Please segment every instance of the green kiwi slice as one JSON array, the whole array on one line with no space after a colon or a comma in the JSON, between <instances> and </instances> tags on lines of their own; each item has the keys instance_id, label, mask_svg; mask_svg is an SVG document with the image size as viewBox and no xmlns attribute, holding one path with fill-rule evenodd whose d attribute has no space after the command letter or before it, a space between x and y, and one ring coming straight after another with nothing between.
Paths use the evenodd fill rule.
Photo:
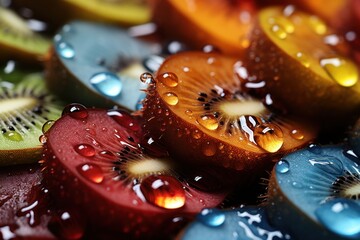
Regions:
<instances>
[{"instance_id":1,"label":"green kiwi slice","mask_svg":"<svg viewBox=\"0 0 360 240\"><path fill-rule=\"evenodd\" d=\"M11 10L4 8L0 7L0 27L1 31L0 42L0 60L9 59L17 59L21 61L36 62L33 60L41 60L44 55L47 51L50 45L50 41L44 37L34 32L29 28L24 20Z\"/></svg>"},{"instance_id":2,"label":"green kiwi slice","mask_svg":"<svg viewBox=\"0 0 360 240\"><path fill-rule=\"evenodd\" d=\"M62 106L55 98L47 93L42 75L37 73L34 73L26 76L23 80L16 84L2 80L0 83L0 165L9 165L29 163L39 160L42 152L42 145L39 139L42 134L43 124L50 120L55 120L60 117Z\"/></svg>"}]
</instances>

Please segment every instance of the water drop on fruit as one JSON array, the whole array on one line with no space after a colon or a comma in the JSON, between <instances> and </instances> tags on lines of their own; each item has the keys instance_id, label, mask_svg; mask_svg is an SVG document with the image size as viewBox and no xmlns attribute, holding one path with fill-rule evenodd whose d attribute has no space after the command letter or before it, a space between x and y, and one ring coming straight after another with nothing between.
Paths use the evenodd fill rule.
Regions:
<instances>
[{"instance_id":1,"label":"water drop on fruit","mask_svg":"<svg viewBox=\"0 0 360 240\"><path fill-rule=\"evenodd\" d=\"M44 135L40 135L39 137L39 141L41 144L45 144L47 141L47 137Z\"/></svg>"},{"instance_id":2,"label":"water drop on fruit","mask_svg":"<svg viewBox=\"0 0 360 240\"><path fill-rule=\"evenodd\" d=\"M285 30L278 25L276 24L274 25L272 25L271 30L274 35L278 38L282 40L286 39L287 38L287 34Z\"/></svg>"},{"instance_id":3,"label":"water drop on fruit","mask_svg":"<svg viewBox=\"0 0 360 240\"><path fill-rule=\"evenodd\" d=\"M65 59L73 59L75 56L75 52L73 47L69 44L65 42L61 42L61 41L57 43L56 48L57 51L60 56Z\"/></svg>"},{"instance_id":4,"label":"water drop on fruit","mask_svg":"<svg viewBox=\"0 0 360 240\"><path fill-rule=\"evenodd\" d=\"M269 21L272 25L276 25L280 27L281 29L285 30L286 33L289 34L293 33L295 31L295 27L293 23L289 19L284 16L276 16L276 17L269 19Z\"/></svg>"},{"instance_id":5,"label":"water drop on fruit","mask_svg":"<svg viewBox=\"0 0 360 240\"><path fill-rule=\"evenodd\" d=\"M155 176L153 175L148 177L142 181L140 187L141 191L148 202L156 206L167 209L177 209L183 207L186 201L185 192L181 183L173 177L165 175L161 175Z\"/></svg>"},{"instance_id":6,"label":"water drop on fruit","mask_svg":"<svg viewBox=\"0 0 360 240\"><path fill-rule=\"evenodd\" d=\"M48 225L48 227L50 230L57 238L62 239L70 239L68 240L82 239L82 238L84 234L84 224L79 216L73 211L72 212L67 210L68 211L62 211L52 217Z\"/></svg>"},{"instance_id":7,"label":"water drop on fruit","mask_svg":"<svg viewBox=\"0 0 360 240\"><path fill-rule=\"evenodd\" d=\"M199 130L194 130L192 133L192 137L195 139L200 139L201 137L201 132L200 134Z\"/></svg>"},{"instance_id":8,"label":"water drop on fruit","mask_svg":"<svg viewBox=\"0 0 360 240\"><path fill-rule=\"evenodd\" d=\"M152 74L147 72L146 72L142 74L141 74L140 78L141 82L142 82L146 84L150 84L155 82L155 81Z\"/></svg>"},{"instance_id":9,"label":"water drop on fruit","mask_svg":"<svg viewBox=\"0 0 360 240\"><path fill-rule=\"evenodd\" d=\"M289 162L286 160L280 160L277 164L275 170L276 168L276 172L284 174L282 173L286 173L289 172L290 168Z\"/></svg>"},{"instance_id":10,"label":"water drop on fruit","mask_svg":"<svg viewBox=\"0 0 360 240\"><path fill-rule=\"evenodd\" d=\"M117 158L114 153L111 153L113 152L106 150L102 150L104 151L100 151L99 154L101 156L103 156L107 158L113 159L115 160Z\"/></svg>"},{"instance_id":11,"label":"water drop on fruit","mask_svg":"<svg viewBox=\"0 0 360 240\"><path fill-rule=\"evenodd\" d=\"M282 146L284 142L283 132L282 131L277 125L269 123L265 123L255 127L254 132L254 139L256 144L263 149L269 152L273 153L278 151Z\"/></svg>"},{"instance_id":12,"label":"water drop on fruit","mask_svg":"<svg viewBox=\"0 0 360 240\"><path fill-rule=\"evenodd\" d=\"M168 72L164 73L158 77L159 81L165 85L165 86L170 87L176 87L178 84L178 78L176 74L171 72Z\"/></svg>"},{"instance_id":13,"label":"water drop on fruit","mask_svg":"<svg viewBox=\"0 0 360 240\"><path fill-rule=\"evenodd\" d=\"M212 114L205 114L197 119L198 123L202 126L209 130L215 130L217 129L219 125L218 121L214 115Z\"/></svg>"},{"instance_id":14,"label":"water drop on fruit","mask_svg":"<svg viewBox=\"0 0 360 240\"><path fill-rule=\"evenodd\" d=\"M197 218L200 222L209 227L219 227L224 223L226 219L225 214L216 209L203 209L197 216Z\"/></svg>"},{"instance_id":15,"label":"water drop on fruit","mask_svg":"<svg viewBox=\"0 0 360 240\"><path fill-rule=\"evenodd\" d=\"M345 156L353 161L358 164L360 164L360 160L358 156L357 156L353 150L344 150L343 152L344 156Z\"/></svg>"},{"instance_id":16,"label":"water drop on fruit","mask_svg":"<svg viewBox=\"0 0 360 240\"><path fill-rule=\"evenodd\" d=\"M300 189L304 186L299 182L293 181L292 184L293 187L299 189Z\"/></svg>"},{"instance_id":17,"label":"water drop on fruit","mask_svg":"<svg viewBox=\"0 0 360 240\"><path fill-rule=\"evenodd\" d=\"M163 94L163 98L166 103L173 106L177 104L179 100L177 95L175 93L171 92L167 92Z\"/></svg>"},{"instance_id":18,"label":"water drop on fruit","mask_svg":"<svg viewBox=\"0 0 360 240\"><path fill-rule=\"evenodd\" d=\"M51 127L55 122L56 121L50 120L46 122L45 122L42 127L42 133L46 133Z\"/></svg>"},{"instance_id":19,"label":"water drop on fruit","mask_svg":"<svg viewBox=\"0 0 360 240\"><path fill-rule=\"evenodd\" d=\"M141 128L140 124L127 112L123 110L115 109L117 110L109 110L107 113L107 115L111 117L113 119L120 125L130 130L135 131L139 131Z\"/></svg>"},{"instance_id":20,"label":"water drop on fruit","mask_svg":"<svg viewBox=\"0 0 360 240\"><path fill-rule=\"evenodd\" d=\"M68 105L63 109L62 116L67 115L67 114L73 118L80 120L86 119L88 117L88 113L86 107L80 104L76 103L73 103Z\"/></svg>"},{"instance_id":21,"label":"water drop on fruit","mask_svg":"<svg viewBox=\"0 0 360 240\"><path fill-rule=\"evenodd\" d=\"M354 62L349 59L334 57L336 58L325 58L320 60L320 64L331 78L337 82L340 85L344 87L350 87L356 84L359 76L357 67L354 63Z\"/></svg>"},{"instance_id":22,"label":"water drop on fruit","mask_svg":"<svg viewBox=\"0 0 360 240\"><path fill-rule=\"evenodd\" d=\"M185 109L185 114L189 116L192 116L193 114L192 110L188 109L186 111Z\"/></svg>"},{"instance_id":23,"label":"water drop on fruit","mask_svg":"<svg viewBox=\"0 0 360 240\"><path fill-rule=\"evenodd\" d=\"M325 23L322 20L315 16L311 16L309 19L309 24L313 31L319 35L324 35L327 31L327 27Z\"/></svg>"},{"instance_id":24,"label":"water drop on fruit","mask_svg":"<svg viewBox=\"0 0 360 240\"><path fill-rule=\"evenodd\" d=\"M122 82L116 74L109 72L99 72L101 73L97 73L90 78L90 82L94 88L102 94L108 97L112 97L112 98L116 97L121 93L122 87Z\"/></svg>"},{"instance_id":25,"label":"water drop on fruit","mask_svg":"<svg viewBox=\"0 0 360 240\"><path fill-rule=\"evenodd\" d=\"M323 157L319 157L311 159L308 160L311 165L322 171L322 174L327 173L325 174L330 174L336 176L342 175L343 173L344 167L341 161L335 157L328 156L321 156Z\"/></svg>"},{"instance_id":26,"label":"water drop on fruit","mask_svg":"<svg viewBox=\"0 0 360 240\"><path fill-rule=\"evenodd\" d=\"M98 165L91 163L87 163L85 164L79 165L77 168L78 171L83 177L92 182L95 183L99 184L99 183L103 182L104 178L104 174L102 170Z\"/></svg>"},{"instance_id":27,"label":"water drop on fruit","mask_svg":"<svg viewBox=\"0 0 360 240\"><path fill-rule=\"evenodd\" d=\"M308 150L313 153L316 154L321 154L322 152L322 148L319 146L315 144L311 144L308 146Z\"/></svg>"},{"instance_id":28,"label":"water drop on fruit","mask_svg":"<svg viewBox=\"0 0 360 240\"><path fill-rule=\"evenodd\" d=\"M75 151L82 156L87 157L93 157L96 153L95 148L88 144L79 144L74 147Z\"/></svg>"},{"instance_id":29,"label":"water drop on fruit","mask_svg":"<svg viewBox=\"0 0 360 240\"><path fill-rule=\"evenodd\" d=\"M346 199L341 198L339 199L334 199L321 205L315 210L315 214L320 223L324 225L328 230L344 237L351 239L360 239L360 206L354 201Z\"/></svg>"},{"instance_id":30,"label":"water drop on fruit","mask_svg":"<svg viewBox=\"0 0 360 240\"><path fill-rule=\"evenodd\" d=\"M15 131L5 131L7 132L3 133L3 136L12 141L14 141L19 142L23 140L23 138L21 134Z\"/></svg>"},{"instance_id":31,"label":"water drop on fruit","mask_svg":"<svg viewBox=\"0 0 360 240\"><path fill-rule=\"evenodd\" d=\"M303 140L304 138L304 136L300 130L294 129L290 132L291 137L297 140Z\"/></svg>"},{"instance_id":32,"label":"water drop on fruit","mask_svg":"<svg viewBox=\"0 0 360 240\"><path fill-rule=\"evenodd\" d=\"M309 68L310 66L309 58L303 53L301 52L297 52L296 55L297 60L301 63L304 67Z\"/></svg>"},{"instance_id":33,"label":"water drop on fruit","mask_svg":"<svg viewBox=\"0 0 360 240\"><path fill-rule=\"evenodd\" d=\"M214 156L216 154L217 148L216 144L212 142L205 142L202 146L202 151L204 155L210 157L210 156Z\"/></svg>"}]
</instances>

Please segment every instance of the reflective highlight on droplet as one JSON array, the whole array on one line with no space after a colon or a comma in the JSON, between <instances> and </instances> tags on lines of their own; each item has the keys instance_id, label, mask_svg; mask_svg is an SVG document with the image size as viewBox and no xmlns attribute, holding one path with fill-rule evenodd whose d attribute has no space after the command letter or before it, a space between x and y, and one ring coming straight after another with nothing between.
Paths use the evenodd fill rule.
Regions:
<instances>
[{"instance_id":1,"label":"reflective highlight on droplet","mask_svg":"<svg viewBox=\"0 0 360 240\"><path fill-rule=\"evenodd\" d=\"M272 33L278 38L282 40L286 39L287 38L287 34L285 30L278 25L277 26L276 24L272 26L271 29Z\"/></svg>"},{"instance_id":2,"label":"reflective highlight on droplet","mask_svg":"<svg viewBox=\"0 0 360 240\"><path fill-rule=\"evenodd\" d=\"M325 23L319 18L315 16L311 16L308 21L310 26L313 30L313 31L319 35L324 35L327 31L327 27Z\"/></svg>"},{"instance_id":3,"label":"reflective highlight on droplet","mask_svg":"<svg viewBox=\"0 0 360 240\"><path fill-rule=\"evenodd\" d=\"M82 120L86 119L88 116L88 112L85 106L82 105L77 103L73 103L68 105L63 109L62 114L62 116L67 115L67 114L73 118L75 119Z\"/></svg>"},{"instance_id":4,"label":"reflective highlight on droplet","mask_svg":"<svg viewBox=\"0 0 360 240\"><path fill-rule=\"evenodd\" d=\"M121 93L122 87L122 83L118 76L116 74L109 72L102 72L94 75L90 78L90 82L94 87L95 89L104 95L110 97L116 97Z\"/></svg>"},{"instance_id":5,"label":"reflective highlight on droplet","mask_svg":"<svg viewBox=\"0 0 360 240\"><path fill-rule=\"evenodd\" d=\"M351 200L345 199L339 198L341 199L335 199L321 205L315 210L315 214L320 223L324 225L328 230L336 234L353 239L360 239L360 206Z\"/></svg>"},{"instance_id":6,"label":"reflective highlight on droplet","mask_svg":"<svg viewBox=\"0 0 360 240\"><path fill-rule=\"evenodd\" d=\"M340 85L344 87L350 87L356 84L358 80L359 76L358 70L357 67L354 62L349 59L334 57L336 58L325 58L320 60L320 64L330 77L334 80Z\"/></svg>"},{"instance_id":7,"label":"reflective highlight on droplet","mask_svg":"<svg viewBox=\"0 0 360 240\"><path fill-rule=\"evenodd\" d=\"M42 127L42 132L45 133L48 131L55 122L56 121L50 120L46 122L45 122Z\"/></svg>"},{"instance_id":8,"label":"reflective highlight on droplet","mask_svg":"<svg viewBox=\"0 0 360 240\"><path fill-rule=\"evenodd\" d=\"M341 161L335 157L329 156L328 157L324 156L325 157L319 157L308 160L310 164L320 170L324 173L325 173L333 175L342 175L343 173L344 167Z\"/></svg>"},{"instance_id":9,"label":"reflective highlight on droplet","mask_svg":"<svg viewBox=\"0 0 360 240\"><path fill-rule=\"evenodd\" d=\"M283 173L281 174L289 172L290 168L289 162L286 160L281 160L277 163L276 168L276 172L279 173Z\"/></svg>"},{"instance_id":10,"label":"reflective highlight on droplet","mask_svg":"<svg viewBox=\"0 0 360 240\"><path fill-rule=\"evenodd\" d=\"M297 52L296 55L297 60L305 67L308 68L310 67L310 62L308 56L301 52Z\"/></svg>"},{"instance_id":11,"label":"reflective highlight on droplet","mask_svg":"<svg viewBox=\"0 0 360 240\"><path fill-rule=\"evenodd\" d=\"M178 84L178 78L176 74L171 72L168 72L164 73L158 77L159 81L165 85L165 86L170 87L176 87Z\"/></svg>"},{"instance_id":12,"label":"reflective highlight on droplet","mask_svg":"<svg viewBox=\"0 0 360 240\"><path fill-rule=\"evenodd\" d=\"M198 123L202 126L209 130L216 130L219 126L219 125L218 121L214 115L210 114L205 114L197 119Z\"/></svg>"},{"instance_id":13,"label":"reflective highlight on droplet","mask_svg":"<svg viewBox=\"0 0 360 240\"><path fill-rule=\"evenodd\" d=\"M59 42L58 44L57 42L56 49L57 51L60 56L65 59L73 59L75 56L75 52L73 47L69 44L65 42Z\"/></svg>"},{"instance_id":14,"label":"reflective highlight on droplet","mask_svg":"<svg viewBox=\"0 0 360 240\"><path fill-rule=\"evenodd\" d=\"M226 219L225 214L220 211L216 209L203 209L197 216L197 218L200 222L209 227L219 227L224 223Z\"/></svg>"},{"instance_id":15,"label":"reflective highlight on droplet","mask_svg":"<svg viewBox=\"0 0 360 240\"><path fill-rule=\"evenodd\" d=\"M87 157L93 157L96 153L95 148L88 144L78 144L80 145L76 145L74 148L75 151L82 156Z\"/></svg>"},{"instance_id":16,"label":"reflective highlight on droplet","mask_svg":"<svg viewBox=\"0 0 360 240\"><path fill-rule=\"evenodd\" d=\"M165 102L170 105L174 106L178 104L179 100L178 96L175 93L171 92L167 92L162 95L162 96Z\"/></svg>"},{"instance_id":17,"label":"reflective highlight on droplet","mask_svg":"<svg viewBox=\"0 0 360 240\"><path fill-rule=\"evenodd\" d=\"M18 142L23 140L23 138L21 134L15 131L5 131L7 132L3 133L3 136L8 139L12 141L14 141Z\"/></svg>"},{"instance_id":18,"label":"reflective highlight on droplet","mask_svg":"<svg viewBox=\"0 0 360 240\"><path fill-rule=\"evenodd\" d=\"M278 151L282 146L284 142L284 137L282 130L277 125L269 123L265 123L255 127L254 132L254 139L256 144L260 147L268 152L269 152L273 153Z\"/></svg>"},{"instance_id":19,"label":"reflective highlight on droplet","mask_svg":"<svg viewBox=\"0 0 360 240\"><path fill-rule=\"evenodd\" d=\"M104 179L104 175L102 170L98 165L91 163L87 163L85 164L79 165L77 168L78 172L85 178L90 181L97 184L102 183Z\"/></svg>"},{"instance_id":20,"label":"reflective highlight on droplet","mask_svg":"<svg viewBox=\"0 0 360 240\"><path fill-rule=\"evenodd\" d=\"M302 140L304 139L304 135L303 134L300 130L294 129L290 132L291 137L297 140Z\"/></svg>"},{"instance_id":21,"label":"reflective highlight on droplet","mask_svg":"<svg viewBox=\"0 0 360 240\"><path fill-rule=\"evenodd\" d=\"M124 127L133 131L139 131L141 128L140 124L127 112L124 110L117 109L115 110L109 110L107 113L107 115L111 117L113 119L120 125Z\"/></svg>"}]
</instances>

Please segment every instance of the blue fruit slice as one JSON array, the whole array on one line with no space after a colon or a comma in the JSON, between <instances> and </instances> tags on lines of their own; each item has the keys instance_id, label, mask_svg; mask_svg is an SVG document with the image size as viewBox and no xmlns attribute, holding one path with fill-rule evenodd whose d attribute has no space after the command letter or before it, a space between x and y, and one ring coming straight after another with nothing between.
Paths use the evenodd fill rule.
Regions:
<instances>
[{"instance_id":1,"label":"blue fruit slice","mask_svg":"<svg viewBox=\"0 0 360 240\"><path fill-rule=\"evenodd\" d=\"M359 239L360 235L360 170L357 157L352 152L347 150L342 146L311 146L309 148L297 151L282 158L276 165L271 176L268 193L269 196L267 208L270 221L276 226L286 230L295 237L307 239Z\"/></svg>"}]
</instances>

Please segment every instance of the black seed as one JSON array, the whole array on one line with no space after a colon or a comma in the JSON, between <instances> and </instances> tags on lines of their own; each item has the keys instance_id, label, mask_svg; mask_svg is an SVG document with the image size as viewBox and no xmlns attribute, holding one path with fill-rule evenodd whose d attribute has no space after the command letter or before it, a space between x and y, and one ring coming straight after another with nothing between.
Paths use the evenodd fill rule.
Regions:
<instances>
[{"instance_id":1,"label":"black seed","mask_svg":"<svg viewBox=\"0 0 360 240\"><path fill-rule=\"evenodd\" d=\"M6 131L7 130L3 128L2 130L1 128L2 133L5 133Z\"/></svg>"},{"instance_id":2,"label":"black seed","mask_svg":"<svg viewBox=\"0 0 360 240\"><path fill-rule=\"evenodd\" d=\"M10 126L9 129L11 131L15 131L14 127Z\"/></svg>"},{"instance_id":3,"label":"black seed","mask_svg":"<svg viewBox=\"0 0 360 240\"><path fill-rule=\"evenodd\" d=\"M134 140L130 135L128 138L129 141L134 142Z\"/></svg>"},{"instance_id":4,"label":"black seed","mask_svg":"<svg viewBox=\"0 0 360 240\"><path fill-rule=\"evenodd\" d=\"M201 97L197 98L197 100L201 102L205 102L205 98Z\"/></svg>"},{"instance_id":5,"label":"black seed","mask_svg":"<svg viewBox=\"0 0 360 240\"><path fill-rule=\"evenodd\" d=\"M202 97L208 98L206 97L208 97L206 93L201 92L199 95Z\"/></svg>"},{"instance_id":6,"label":"black seed","mask_svg":"<svg viewBox=\"0 0 360 240\"><path fill-rule=\"evenodd\" d=\"M211 89L211 92L215 94L217 94L217 91L213 89Z\"/></svg>"},{"instance_id":7,"label":"black seed","mask_svg":"<svg viewBox=\"0 0 360 240\"><path fill-rule=\"evenodd\" d=\"M210 107L204 107L204 111L205 110L209 111L210 109Z\"/></svg>"},{"instance_id":8,"label":"black seed","mask_svg":"<svg viewBox=\"0 0 360 240\"><path fill-rule=\"evenodd\" d=\"M118 167L113 167L113 171L119 171L121 169Z\"/></svg>"}]
</instances>

